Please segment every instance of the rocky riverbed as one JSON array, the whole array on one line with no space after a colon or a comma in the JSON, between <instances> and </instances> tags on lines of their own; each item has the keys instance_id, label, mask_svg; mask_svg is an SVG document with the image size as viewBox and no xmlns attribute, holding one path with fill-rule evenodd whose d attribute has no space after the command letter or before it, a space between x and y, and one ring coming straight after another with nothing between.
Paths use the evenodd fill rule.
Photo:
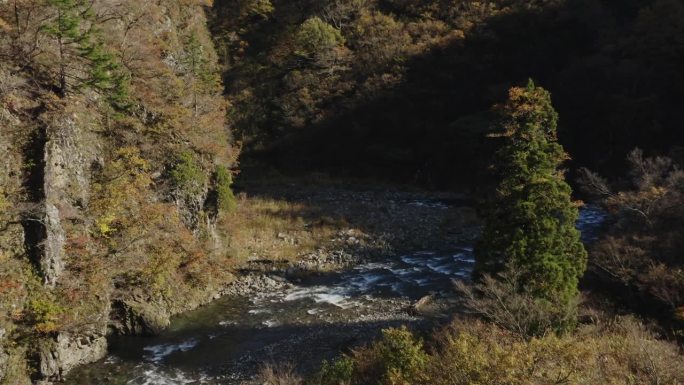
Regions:
<instances>
[{"instance_id":1,"label":"rocky riverbed","mask_svg":"<svg viewBox=\"0 0 684 385\"><path fill-rule=\"evenodd\" d=\"M474 264L472 245L479 230L479 223L468 201L457 195L375 190L353 190L344 188L308 189L293 186L278 189L277 199L305 202L320 214L343 219L344 226L313 251L287 262L269 259L267 255L254 255L242 267L236 281L217 294L223 297L209 305L176 317L167 331L155 337L115 337L110 339L110 354L103 361L80 368L71 373L66 383L72 385L110 384L153 385L190 384L259 384L258 373L268 363L290 363L297 371L310 372L322 359L334 357L339 351L371 341L383 328L407 324L417 327L429 327L448 318L449 308L453 305L450 294L453 280L468 279ZM584 210L581 225L589 236L602 220L600 211ZM298 242L296 235L280 232L274 235L285 242ZM252 194L272 194L268 188Z\"/></svg>"}]
</instances>

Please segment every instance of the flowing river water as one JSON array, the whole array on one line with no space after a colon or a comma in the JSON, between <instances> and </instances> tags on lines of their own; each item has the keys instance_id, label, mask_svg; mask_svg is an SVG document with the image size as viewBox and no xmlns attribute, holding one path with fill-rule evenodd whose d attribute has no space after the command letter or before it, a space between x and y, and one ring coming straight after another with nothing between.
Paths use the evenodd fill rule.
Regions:
<instances>
[{"instance_id":1,"label":"flowing river water","mask_svg":"<svg viewBox=\"0 0 684 385\"><path fill-rule=\"evenodd\" d=\"M399 256L392 256L360 265L345 271L316 276L280 285L280 289L250 297L224 297L205 307L175 318L170 329L162 335L154 337L116 337L111 339L109 356L102 361L74 370L66 381L67 385L142 385L235 384L249 383L264 362L306 362L313 365L343 349L371 338L381 329L388 326L420 322L421 318L410 315L406 310L412 302L430 293L450 290L453 280L468 279L474 266L473 245L455 245L449 250L427 250ZM602 210L588 205L582 210L578 224L585 242L592 242L605 218Z\"/></svg>"}]
</instances>

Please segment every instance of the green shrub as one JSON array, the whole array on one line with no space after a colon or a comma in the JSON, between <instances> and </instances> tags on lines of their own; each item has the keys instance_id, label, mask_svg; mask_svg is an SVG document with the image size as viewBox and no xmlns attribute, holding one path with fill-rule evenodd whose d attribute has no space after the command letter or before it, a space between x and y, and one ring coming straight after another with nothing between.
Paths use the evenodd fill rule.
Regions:
<instances>
[{"instance_id":1,"label":"green shrub","mask_svg":"<svg viewBox=\"0 0 684 385\"><path fill-rule=\"evenodd\" d=\"M57 331L60 326L60 319L63 314L65 309L57 304L52 300L47 298L41 298L32 300L28 303L27 314L29 322L38 333L45 334Z\"/></svg>"},{"instance_id":2,"label":"green shrub","mask_svg":"<svg viewBox=\"0 0 684 385\"><path fill-rule=\"evenodd\" d=\"M246 4L246 11L249 16L258 16L262 18L266 19L273 13L275 9L273 5L270 0L249 0Z\"/></svg>"},{"instance_id":3,"label":"green shrub","mask_svg":"<svg viewBox=\"0 0 684 385\"><path fill-rule=\"evenodd\" d=\"M332 361L324 361L318 375L319 378L318 385L346 385L351 384L354 371L354 361L351 357L343 356Z\"/></svg>"},{"instance_id":4,"label":"green shrub","mask_svg":"<svg viewBox=\"0 0 684 385\"><path fill-rule=\"evenodd\" d=\"M180 194L185 197L191 197L201 195L206 184L207 177L202 168L191 151L184 151L178 155L173 165L169 174L171 183Z\"/></svg>"},{"instance_id":5,"label":"green shrub","mask_svg":"<svg viewBox=\"0 0 684 385\"><path fill-rule=\"evenodd\" d=\"M345 43L345 40L340 31L331 25L327 23L318 17L313 17L306 20L300 27L296 37L297 41L298 49L297 53L302 56L311 56L320 52L330 50Z\"/></svg>"},{"instance_id":6,"label":"green shrub","mask_svg":"<svg viewBox=\"0 0 684 385\"><path fill-rule=\"evenodd\" d=\"M423 342L415 337L405 326L397 329L393 328L382 330L383 338L380 344L380 353L385 369L385 376L383 383L395 385L404 384L409 385L416 381L419 374L424 368L428 361L428 356L423 349Z\"/></svg>"},{"instance_id":7,"label":"green shrub","mask_svg":"<svg viewBox=\"0 0 684 385\"><path fill-rule=\"evenodd\" d=\"M7 210L10 206L10 203L4 191L2 186L0 186L0 224L3 221Z\"/></svg>"},{"instance_id":8,"label":"green shrub","mask_svg":"<svg viewBox=\"0 0 684 385\"><path fill-rule=\"evenodd\" d=\"M405 328L384 330L382 340L352 352L342 368L353 367L352 377L338 377L345 382L308 382L312 385L482 385L508 384L533 385L566 384L586 385L601 384L657 384L680 385L684 379L684 358L675 344L659 340L634 318L619 318L599 325L586 325L573 334L558 335L551 333L538 338L524 339L515 334L491 324L469 319L458 320L432 335L427 354L421 343Z\"/></svg>"},{"instance_id":9,"label":"green shrub","mask_svg":"<svg viewBox=\"0 0 684 385\"><path fill-rule=\"evenodd\" d=\"M216 167L215 178L215 183L217 206L220 212L230 212L234 211L237 205L236 199L232 189L232 185L233 181L231 172L224 166L220 165Z\"/></svg>"}]
</instances>

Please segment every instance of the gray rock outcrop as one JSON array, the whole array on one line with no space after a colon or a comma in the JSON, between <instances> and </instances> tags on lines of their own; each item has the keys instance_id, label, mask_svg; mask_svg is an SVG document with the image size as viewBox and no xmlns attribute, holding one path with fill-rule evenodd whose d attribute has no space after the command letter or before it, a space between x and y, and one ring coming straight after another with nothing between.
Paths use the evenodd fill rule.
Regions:
<instances>
[{"instance_id":1,"label":"gray rock outcrop","mask_svg":"<svg viewBox=\"0 0 684 385\"><path fill-rule=\"evenodd\" d=\"M61 333L53 340L46 343L38 351L39 369L42 380L37 384L48 384L54 381L60 381L69 371L78 366L92 362L105 357L107 352L107 341L103 330L98 332L93 332L89 334L79 334Z\"/></svg>"},{"instance_id":2,"label":"gray rock outcrop","mask_svg":"<svg viewBox=\"0 0 684 385\"><path fill-rule=\"evenodd\" d=\"M65 232L63 221L80 216L79 211L87 205L90 188L90 172L92 164L97 158L97 138L88 127L92 124L84 114L75 112L65 112L61 116L51 118L51 123L46 129L46 139L44 153L44 177L45 213L44 222L46 237L44 244L44 250L40 265L45 282L49 287L54 287L65 268L64 248L67 236Z\"/></svg>"}]
</instances>

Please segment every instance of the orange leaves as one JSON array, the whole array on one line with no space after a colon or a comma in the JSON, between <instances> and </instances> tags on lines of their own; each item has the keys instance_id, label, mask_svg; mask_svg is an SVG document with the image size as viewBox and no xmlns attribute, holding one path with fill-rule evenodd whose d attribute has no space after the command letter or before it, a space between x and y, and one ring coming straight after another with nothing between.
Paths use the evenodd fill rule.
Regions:
<instances>
[{"instance_id":1,"label":"orange leaves","mask_svg":"<svg viewBox=\"0 0 684 385\"><path fill-rule=\"evenodd\" d=\"M502 114L507 117L508 121L504 125L504 131L503 136L511 136L515 134L528 139L534 134L528 131L535 128L544 130L547 139L555 141L557 139L556 126L558 117L550 103L550 93L540 87L535 87L531 79L527 87L514 87L509 90L509 98L506 104L498 107Z\"/></svg>"},{"instance_id":2,"label":"orange leaves","mask_svg":"<svg viewBox=\"0 0 684 385\"><path fill-rule=\"evenodd\" d=\"M14 291L21 288L23 284L19 281L15 279L11 278L1 278L0 281L0 295L6 295L10 292Z\"/></svg>"}]
</instances>

